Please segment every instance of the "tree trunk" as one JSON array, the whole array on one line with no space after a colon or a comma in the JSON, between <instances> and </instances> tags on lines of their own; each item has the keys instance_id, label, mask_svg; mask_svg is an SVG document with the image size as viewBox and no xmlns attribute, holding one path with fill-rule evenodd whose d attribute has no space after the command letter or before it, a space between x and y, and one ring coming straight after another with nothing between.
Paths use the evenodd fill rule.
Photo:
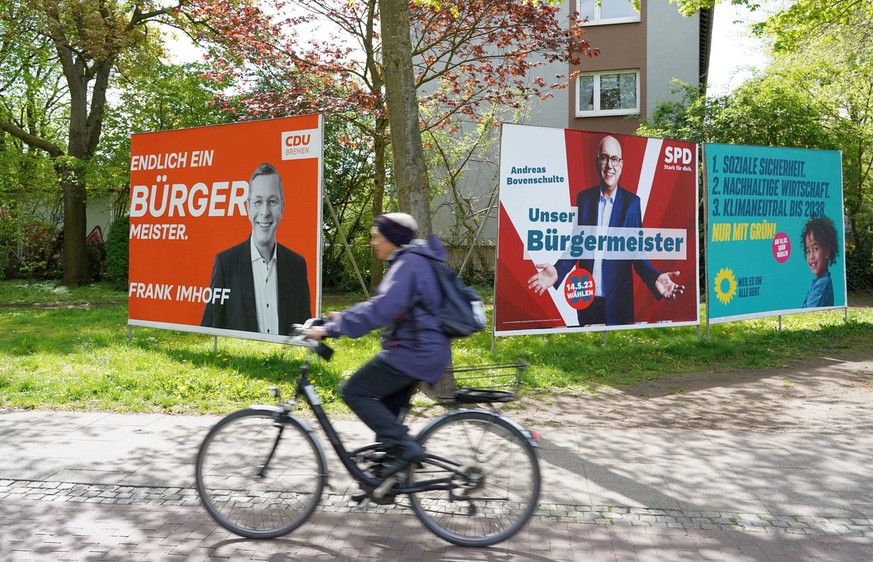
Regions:
<instances>
[{"instance_id":1,"label":"tree trunk","mask_svg":"<svg viewBox=\"0 0 873 562\"><path fill-rule=\"evenodd\" d=\"M89 282L89 270L85 239L86 235L86 192L81 171L76 165L58 164L56 170L63 191L64 221L63 231L64 241L62 252L63 275L62 282L65 286L75 287Z\"/></svg>"},{"instance_id":2,"label":"tree trunk","mask_svg":"<svg viewBox=\"0 0 873 562\"><path fill-rule=\"evenodd\" d=\"M379 0L386 102L390 124L394 167L393 171L400 210L411 214L419 224L419 236L425 238L432 233L430 201L430 189L422 142L415 81L412 62L408 0ZM450 395L456 384L450 369L435 385L434 392Z\"/></svg>"},{"instance_id":3,"label":"tree trunk","mask_svg":"<svg viewBox=\"0 0 873 562\"><path fill-rule=\"evenodd\" d=\"M376 117L376 133L374 137L374 167L375 173L372 206L373 218L383 213L384 194L387 174L386 169L386 151L388 143L385 135L387 131L387 119L380 117ZM384 277L384 269L376 256L373 248L371 246L371 265L370 286L371 295Z\"/></svg>"},{"instance_id":4,"label":"tree trunk","mask_svg":"<svg viewBox=\"0 0 873 562\"><path fill-rule=\"evenodd\" d=\"M385 81L386 101L391 131L391 142L393 151L394 173L400 210L411 214L418 222L421 236L425 237L432 232L429 183L421 136L416 88L412 62L408 0L379 0L380 21L382 33L383 67Z\"/></svg>"}]
</instances>

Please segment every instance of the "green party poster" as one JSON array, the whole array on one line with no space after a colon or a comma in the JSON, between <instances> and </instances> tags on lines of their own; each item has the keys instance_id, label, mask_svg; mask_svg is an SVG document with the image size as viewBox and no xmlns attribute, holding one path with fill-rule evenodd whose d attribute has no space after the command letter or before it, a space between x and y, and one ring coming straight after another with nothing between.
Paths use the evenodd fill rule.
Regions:
<instances>
[{"instance_id":1,"label":"green party poster","mask_svg":"<svg viewBox=\"0 0 873 562\"><path fill-rule=\"evenodd\" d=\"M841 154L835 151L712 144L704 146L707 218L705 238L708 322L715 323L846 306L845 239L844 230Z\"/></svg>"}]
</instances>

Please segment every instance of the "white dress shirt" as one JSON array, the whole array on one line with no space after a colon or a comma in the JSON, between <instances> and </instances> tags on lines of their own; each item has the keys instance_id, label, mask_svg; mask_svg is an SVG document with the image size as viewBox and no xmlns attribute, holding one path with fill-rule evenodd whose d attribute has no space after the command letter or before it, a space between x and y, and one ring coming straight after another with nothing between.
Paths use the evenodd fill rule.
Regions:
<instances>
[{"instance_id":1,"label":"white dress shirt","mask_svg":"<svg viewBox=\"0 0 873 562\"><path fill-rule=\"evenodd\" d=\"M258 327L259 332L269 334L279 334L278 313L277 271L276 267L277 257L277 245L274 245L273 254L269 261L262 259L252 239L250 243Z\"/></svg>"},{"instance_id":2,"label":"white dress shirt","mask_svg":"<svg viewBox=\"0 0 873 562\"><path fill-rule=\"evenodd\" d=\"M609 225L614 203L614 196L606 196L601 192L599 199L597 216L598 220L598 234L605 234L606 229ZM595 297L604 297L602 263L603 265L603 251L599 248L595 253L593 270L592 274L594 278L596 288Z\"/></svg>"}]
</instances>

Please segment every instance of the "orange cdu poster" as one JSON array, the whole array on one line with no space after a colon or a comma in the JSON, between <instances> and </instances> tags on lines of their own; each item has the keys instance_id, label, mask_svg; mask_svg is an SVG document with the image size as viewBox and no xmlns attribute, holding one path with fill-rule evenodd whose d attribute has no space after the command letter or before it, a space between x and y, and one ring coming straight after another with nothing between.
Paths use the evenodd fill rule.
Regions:
<instances>
[{"instance_id":1,"label":"orange cdu poster","mask_svg":"<svg viewBox=\"0 0 873 562\"><path fill-rule=\"evenodd\" d=\"M320 313L320 247L323 149L323 123L321 115L302 116L133 135L131 141L130 259L129 272L129 324L287 343L290 326Z\"/></svg>"}]
</instances>

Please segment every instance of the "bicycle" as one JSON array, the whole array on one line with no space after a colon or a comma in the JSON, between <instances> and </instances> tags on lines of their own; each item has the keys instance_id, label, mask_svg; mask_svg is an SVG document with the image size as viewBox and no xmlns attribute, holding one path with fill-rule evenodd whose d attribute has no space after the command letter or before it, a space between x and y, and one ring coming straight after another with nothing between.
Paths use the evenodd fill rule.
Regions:
<instances>
[{"instance_id":1,"label":"bicycle","mask_svg":"<svg viewBox=\"0 0 873 562\"><path fill-rule=\"evenodd\" d=\"M271 539L287 534L300 526L315 512L328 478L327 460L319 438L307 422L293 413L300 397L311 410L346 469L363 490L352 499L387 504L402 495L408 495L413 512L430 531L452 544L469 547L485 547L508 539L526 525L537 505L542 483L537 451L537 435L492 409L454 409L429 422L415 437L426 449L426 457L395 474L383 473L395 461L390 452L376 442L348 451L323 409L313 381L309 380L310 354L300 367L294 399L283 401L277 388L270 389L277 405L256 405L229 414L212 427L201 444L196 459L196 486L205 509L218 524L237 535L255 539ZM516 398L509 390L461 389L450 401L460 406L506 402ZM300 336L313 320L296 328L300 343L324 359L330 359L332 348Z\"/></svg>"}]
</instances>

